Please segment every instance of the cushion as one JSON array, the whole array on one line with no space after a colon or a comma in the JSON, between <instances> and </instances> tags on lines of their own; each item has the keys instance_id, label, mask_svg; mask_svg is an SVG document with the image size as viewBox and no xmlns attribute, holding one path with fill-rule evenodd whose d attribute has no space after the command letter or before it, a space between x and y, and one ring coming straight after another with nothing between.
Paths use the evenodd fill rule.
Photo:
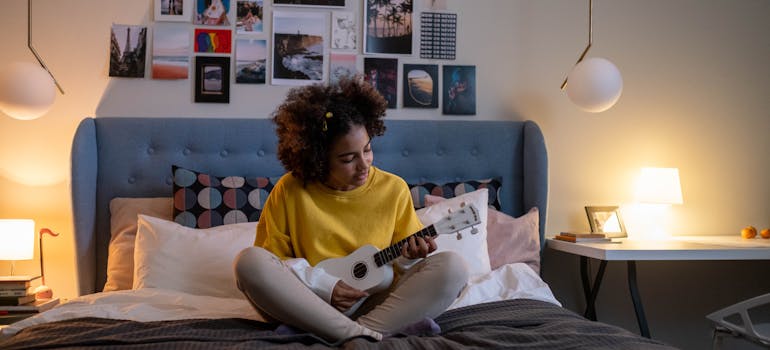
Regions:
<instances>
[{"instance_id":1,"label":"cushion","mask_svg":"<svg viewBox=\"0 0 770 350\"><path fill-rule=\"evenodd\" d=\"M168 196L158 198L115 198L110 201L110 214L111 236L108 249L107 270L107 279L103 291L127 290L132 289L134 264L134 246L137 229L137 220L139 214L147 215L169 220L172 218L172 199Z\"/></svg>"},{"instance_id":2,"label":"cushion","mask_svg":"<svg viewBox=\"0 0 770 350\"><path fill-rule=\"evenodd\" d=\"M253 245L256 233L257 222L250 222L220 226L206 229L196 229L183 226L174 222L143 215L139 215L134 260L135 264L133 289L156 288L175 290L197 295L234 298L243 298L242 293L237 288L232 265L237 254L245 248Z\"/></svg>"},{"instance_id":3,"label":"cushion","mask_svg":"<svg viewBox=\"0 0 770 350\"><path fill-rule=\"evenodd\" d=\"M451 182L440 184L428 182L419 184L409 184L415 209L417 209L425 207L424 197L428 194L445 198L450 198L482 188L488 189L488 205L500 210L501 206L499 193L501 189L502 181L500 177L480 180L471 180L459 182Z\"/></svg>"},{"instance_id":4,"label":"cushion","mask_svg":"<svg viewBox=\"0 0 770 350\"><path fill-rule=\"evenodd\" d=\"M503 265L521 262L531 267L535 272L539 273L540 267L539 211L537 207L532 207L528 212L520 217L516 218L489 207L487 218L487 244L491 269L494 270ZM445 200L441 197L428 195L425 198L426 205L430 206Z\"/></svg>"},{"instance_id":5,"label":"cushion","mask_svg":"<svg viewBox=\"0 0 770 350\"><path fill-rule=\"evenodd\" d=\"M173 213L174 221L185 226L197 228L208 228L221 225L228 224L258 221L261 211L269 193L273 189L274 179L267 177L256 177L228 176L220 177L202 173L176 166L172 166L173 176Z\"/></svg>"},{"instance_id":6,"label":"cushion","mask_svg":"<svg viewBox=\"0 0 770 350\"><path fill-rule=\"evenodd\" d=\"M417 210L417 214L422 223L427 226L432 224L445 217L450 209L457 210L464 204L472 204L478 209L481 223L474 228L479 231L473 235L470 227L459 231L463 239L458 240L456 234L448 234L440 235L436 238L437 248L436 252L445 251L454 251L463 257L469 269L470 277L474 277L489 273L491 269L487 246L487 211L488 191L485 187L478 190L447 199L430 206Z\"/></svg>"}]
</instances>

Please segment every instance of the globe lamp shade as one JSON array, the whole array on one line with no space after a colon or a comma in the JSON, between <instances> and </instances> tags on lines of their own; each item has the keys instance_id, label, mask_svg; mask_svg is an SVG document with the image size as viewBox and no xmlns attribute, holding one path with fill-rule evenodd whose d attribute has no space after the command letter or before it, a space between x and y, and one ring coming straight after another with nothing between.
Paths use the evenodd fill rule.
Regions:
<instances>
[{"instance_id":1,"label":"globe lamp shade","mask_svg":"<svg viewBox=\"0 0 770 350\"><path fill-rule=\"evenodd\" d=\"M54 82L47 71L38 64L23 62L14 62L0 70L0 111L7 115L20 120L32 120L44 115L53 105L55 97L55 87Z\"/></svg>"},{"instance_id":2,"label":"globe lamp shade","mask_svg":"<svg viewBox=\"0 0 770 350\"><path fill-rule=\"evenodd\" d=\"M602 112L610 108L617 102L621 95L623 84L621 75L619 70L613 63L606 59L597 57L593 57L584 60L577 64L568 76L568 84L566 88L567 95L572 102L580 108L586 111L595 113Z\"/></svg>"}]
</instances>

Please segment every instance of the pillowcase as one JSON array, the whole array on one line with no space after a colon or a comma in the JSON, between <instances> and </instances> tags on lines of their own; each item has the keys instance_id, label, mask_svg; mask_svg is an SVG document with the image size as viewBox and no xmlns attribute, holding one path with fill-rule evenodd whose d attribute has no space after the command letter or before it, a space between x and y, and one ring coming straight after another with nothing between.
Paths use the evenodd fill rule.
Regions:
<instances>
[{"instance_id":1,"label":"pillowcase","mask_svg":"<svg viewBox=\"0 0 770 350\"><path fill-rule=\"evenodd\" d=\"M195 228L208 228L228 224L258 221L263 206L274 184L273 179L266 177L249 177L235 176L217 177L173 165L172 169L173 175L173 215L174 221L182 225Z\"/></svg>"},{"instance_id":2,"label":"pillowcase","mask_svg":"<svg viewBox=\"0 0 770 350\"><path fill-rule=\"evenodd\" d=\"M428 226L444 218L447 214L449 209L455 211L461 207L463 203L473 205L479 210L480 223L474 227L479 231L475 234L471 233L471 227L459 231L463 239L458 240L456 234L446 234L440 235L436 238L437 248L435 252L446 251L454 251L463 257L466 262L471 277L483 275L491 271L487 245L487 211L488 191L485 187L478 190L445 200L430 206L417 210L417 214L423 225Z\"/></svg>"},{"instance_id":3,"label":"pillowcase","mask_svg":"<svg viewBox=\"0 0 770 350\"><path fill-rule=\"evenodd\" d=\"M171 220L172 216L172 199L168 196L158 198L115 198L110 201L110 215L111 237L108 248L107 271L107 279L103 291L127 290L132 288L134 265L134 246L137 229L137 219L140 214Z\"/></svg>"},{"instance_id":4,"label":"pillowcase","mask_svg":"<svg viewBox=\"0 0 770 350\"><path fill-rule=\"evenodd\" d=\"M491 268L496 269L501 266L512 263L524 263L531 267L536 273L540 274L540 246L539 223L539 211L537 207L533 207L525 214L516 218L490 208L487 226L488 235L487 239Z\"/></svg>"},{"instance_id":5,"label":"pillowcase","mask_svg":"<svg viewBox=\"0 0 770 350\"><path fill-rule=\"evenodd\" d=\"M245 298L237 288L232 264L237 254L245 248L254 244L257 222L251 222L219 226L207 229L196 229L183 226L174 222L143 215L139 215L134 259L135 263L133 289L158 288L181 291L189 294L233 298Z\"/></svg>"},{"instance_id":6,"label":"pillowcase","mask_svg":"<svg viewBox=\"0 0 770 350\"><path fill-rule=\"evenodd\" d=\"M411 184L408 185L411 193L415 209L423 208L428 205L424 201L424 197L428 194L445 198L451 198L483 188L488 189L488 205L493 207L498 210L502 209L499 199L499 194L502 184L502 178L496 177L494 178L479 180L470 180L462 182L450 182L442 184L431 183Z\"/></svg>"}]
</instances>

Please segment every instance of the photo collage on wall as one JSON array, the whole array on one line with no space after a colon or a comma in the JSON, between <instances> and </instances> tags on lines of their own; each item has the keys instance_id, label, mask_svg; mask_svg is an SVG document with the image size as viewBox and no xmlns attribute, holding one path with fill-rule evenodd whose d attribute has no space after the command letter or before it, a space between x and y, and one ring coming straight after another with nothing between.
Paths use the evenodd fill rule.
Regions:
<instances>
[{"instance_id":1,"label":"photo collage on wall","mask_svg":"<svg viewBox=\"0 0 770 350\"><path fill-rule=\"evenodd\" d=\"M457 13L449 12L445 0L417 1L419 8L415 8L414 0L154 0L153 26L114 24L111 29L109 77L190 80L194 83L194 102L230 103L230 89L238 89L237 85L279 85L292 86L334 82L345 76L360 74L381 93L388 103L388 108L408 108L439 109L446 115L476 115L475 65L446 64L456 59ZM151 52L149 66L146 61L148 48Z\"/></svg>"}]
</instances>

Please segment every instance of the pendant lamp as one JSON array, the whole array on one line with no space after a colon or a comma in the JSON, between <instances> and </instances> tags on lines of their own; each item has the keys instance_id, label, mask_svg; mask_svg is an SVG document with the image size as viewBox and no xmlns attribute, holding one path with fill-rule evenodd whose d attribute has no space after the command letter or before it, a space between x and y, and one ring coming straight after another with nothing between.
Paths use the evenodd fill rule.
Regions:
<instances>
[{"instance_id":1,"label":"pendant lamp","mask_svg":"<svg viewBox=\"0 0 770 350\"><path fill-rule=\"evenodd\" d=\"M55 99L55 86L63 94L63 90L34 48L31 43L31 0L28 0L28 47L40 64L25 62L14 62L0 69L0 112L19 120L29 120L38 118L46 113L52 106Z\"/></svg>"},{"instance_id":2,"label":"pendant lamp","mask_svg":"<svg viewBox=\"0 0 770 350\"><path fill-rule=\"evenodd\" d=\"M602 112L612 107L621 96L623 83L619 69L607 59L599 57L593 57L583 60L592 45L593 0L589 0L589 35L588 44L577 61L575 66L561 85L561 89L565 90L570 100L582 110L595 113Z\"/></svg>"}]
</instances>

